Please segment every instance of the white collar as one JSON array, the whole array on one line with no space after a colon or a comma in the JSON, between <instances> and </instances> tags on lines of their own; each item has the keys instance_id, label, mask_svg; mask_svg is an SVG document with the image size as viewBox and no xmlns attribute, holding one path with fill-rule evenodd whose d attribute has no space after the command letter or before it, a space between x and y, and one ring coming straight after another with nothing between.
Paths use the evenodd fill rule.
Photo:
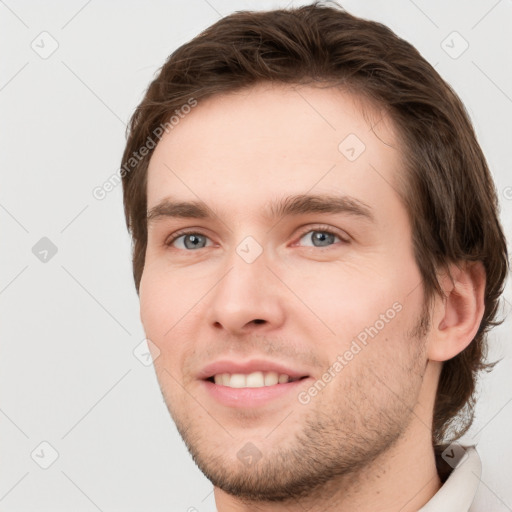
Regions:
<instances>
[{"instance_id":1,"label":"white collar","mask_svg":"<svg viewBox=\"0 0 512 512\"><path fill-rule=\"evenodd\" d=\"M445 482L439 490L424 507L417 512L471 512L471 507L480 481L481 469L481 460L474 446L463 447L462 452L463 456L459 458L455 467Z\"/></svg>"}]
</instances>

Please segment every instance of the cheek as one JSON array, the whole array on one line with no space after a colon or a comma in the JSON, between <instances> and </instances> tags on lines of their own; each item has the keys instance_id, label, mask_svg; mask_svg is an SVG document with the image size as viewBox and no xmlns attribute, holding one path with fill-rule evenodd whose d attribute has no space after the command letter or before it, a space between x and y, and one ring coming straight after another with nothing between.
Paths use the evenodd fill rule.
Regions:
<instances>
[{"instance_id":1,"label":"cheek","mask_svg":"<svg viewBox=\"0 0 512 512\"><path fill-rule=\"evenodd\" d=\"M201 305L201 301L208 287L205 279L205 288L192 284L188 273L170 270L167 266L154 262L145 268L141 279L139 291L140 307L140 316L146 336L154 343L160 352L159 356L154 362L156 369L164 366L174 374L180 369L180 364L194 348L195 330L201 327L201 322L204 322L204 311Z\"/></svg>"},{"instance_id":2,"label":"cheek","mask_svg":"<svg viewBox=\"0 0 512 512\"><path fill-rule=\"evenodd\" d=\"M346 261L335 264L331 263L321 264L317 263L289 266L283 281L287 283L299 300L294 307L295 312L303 311L308 314L297 314L295 320L302 323L302 330L308 332L310 336L315 336L314 327L317 338L321 333L325 348L329 347L331 359L349 348L353 339L358 339L363 345L373 343L376 351L382 350L397 349L405 340L407 331L411 329L421 311L422 297L421 279L414 262L404 258L371 258Z\"/></svg>"},{"instance_id":3,"label":"cheek","mask_svg":"<svg viewBox=\"0 0 512 512\"><path fill-rule=\"evenodd\" d=\"M147 337L151 339L158 345L162 345L167 333L177 322L183 306L183 295L176 294L177 284L170 279L165 272L159 272L154 268L149 271L145 269L141 279L139 291L141 320Z\"/></svg>"},{"instance_id":4,"label":"cheek","mask_svg":"<svg viewBox=\"0 0 512 512\"><path fill-rule=\"evenodd\" d=\"M347 328L351 326L363 326L369 322L374 321L397 301L401 299L401 283L395 280L389 271L367 261L358 260L353 262L327 263L323 264L310 262L290 267L283 279L301 302L308 307L334 331L338 334L342 332L347 334Z\"/></svg>"},{"instance_id":5,"label":"cheek","mask_svg":"<svg viewBox=\"0 0 512 512\"><path fill-rule=\"evenodd\" d=\"M139 290L140 304L140 315L146 337L150 340L154 348L153 361L154 368L162 389L173 395L172 391L176 382L170 376L177 376L179 372L179 362L182 356L180 347L172 342L178 337L180 306L173 287L166 280L145 272L142 277Z\"/></svg>"}]
</instances>

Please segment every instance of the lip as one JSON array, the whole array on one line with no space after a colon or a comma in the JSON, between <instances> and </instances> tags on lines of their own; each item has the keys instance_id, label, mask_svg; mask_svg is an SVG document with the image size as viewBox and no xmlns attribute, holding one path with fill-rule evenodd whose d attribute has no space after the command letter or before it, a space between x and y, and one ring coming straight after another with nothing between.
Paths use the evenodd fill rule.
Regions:
<instances>
[{"instance_id":1,"label":"lip","mask_svg":"<svg viewBox=\"0 0 512 512\"><path fill-rule=\"evenodd\" d=\"M283 398L293 392L296 398L299 388L304 386L306 382L308 386L312 378L308 377L303 379L291 382L256 388L231 388L227 386L219 385L203 379L200 384L209 396L221 404L231 408L253 408L265 405L279 398ZM290 403L290 397L287 402Z\"/></svg>"},{"instance_id":2,"label":"lip","mask_svg":"<svg viewBox=\"0 0 512 512\"><path fill-rule=\"evenodd\" d=\"M249 374L257 371L268 372L272 371L281 374L285 374L292 378L309 377L308 372L297 369L293 369L283 364L262 359L253 359L244 362L240 361L220 360L209 364L200 371L197 378L201 380L207 379L215 375L225 373L233 374L237 373L242 374ZM252 388L256 390L261 388ZM274 386L267 386L271 388Z\"/></svg>"}]
</instances>

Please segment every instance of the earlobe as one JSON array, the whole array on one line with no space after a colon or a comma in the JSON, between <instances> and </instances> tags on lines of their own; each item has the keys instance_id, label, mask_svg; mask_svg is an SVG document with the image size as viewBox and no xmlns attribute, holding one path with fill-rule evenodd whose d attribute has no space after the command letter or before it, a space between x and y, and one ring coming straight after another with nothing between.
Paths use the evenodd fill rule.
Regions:
<instances>
[{"instance_id":1,"label":"earlobe","mask_svg":"<svg viewBox=\"0 0 512 512\"><path fill-rule=\"evenodd\" d=\"M444 275L440 280L446 297L436 299L436 305L434 309L434 320L428 350L428 358L435 361L445 361L451 359L466 348L474 338L480 326L485 307L484 299L486 279L484 266L481 261L473 262L465 261L459 266L452 264L449 268L449 274Z\"/></svg>"}]
</instances>

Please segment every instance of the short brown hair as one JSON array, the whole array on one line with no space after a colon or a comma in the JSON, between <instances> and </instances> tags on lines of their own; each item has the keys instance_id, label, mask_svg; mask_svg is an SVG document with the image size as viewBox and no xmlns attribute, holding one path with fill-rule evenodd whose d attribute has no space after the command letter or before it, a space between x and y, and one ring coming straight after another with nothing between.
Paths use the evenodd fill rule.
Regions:
<instances>
[{"instance_id":1,"label":"short brown hair","mask_svg":"<svg viewBox=\"0 0 512 512\"><path fill-rule=\"evenodd\" d=\"M450 263L482 261L486 272L485 310L478 332L468 347L454 358L444 363L437 392L433 418L433 443L438 453L444 442L457 439L472 423L476 375L485 367L486 331L502 322L495 320L508 269L506 241L499 221L496 190L485 159L477 140L469 117L460 99L416 49L382 24L350 15L337 5L331 6L317 3L295 9L254 12L237 12L220 20L170 55L131 118L122 164L125 215L133 240L133 270L137 292L144 266L147 241L147 211L146 184L149 155L139 160L133 157L168 119L170 115L193 98L197 101L265 81L289 84L324 83L336 84L384 108L396 126L402 147L405 166L400 188L401 196L410 216L415 257L423 279L425 300L427 306L436 294L443 294L436 273Z\"/></svg>"}]
</instances>

